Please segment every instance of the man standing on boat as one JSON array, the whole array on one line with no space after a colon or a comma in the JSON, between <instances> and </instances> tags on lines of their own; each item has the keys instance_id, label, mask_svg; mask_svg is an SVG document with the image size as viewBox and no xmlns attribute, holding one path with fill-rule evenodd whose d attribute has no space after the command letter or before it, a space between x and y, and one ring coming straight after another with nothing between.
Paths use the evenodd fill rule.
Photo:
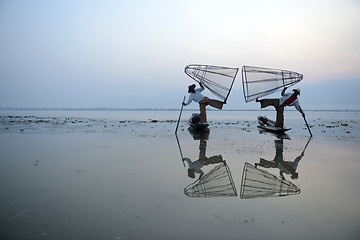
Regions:
<instances>
[{"instance_id":1,"label":"man standing on boat","mask_svg":"<svg viewBox=\"0 0 360 240\"><path fill-rule=\"evenodd\" d=\"M302 115L305 119L305 115L300 106L298 98L297 98L300 94L300 89L293 89L293 93L285 93L285 92L287 88L286 87L282 90L281 95L281 97L277 99L264 99L260 100L256 99L256 102L260 102L261 106L261 108L264 108L268 106L274 106L276 110L277 113L275 125L277 127L283 128L284 122L284 107L287 106L295 106L295 107Z\"/></svg>"},{"instance_id":2,"label":"man standing on boat","mask_svg":"<svg viewBox=\"0 0 360 240\"><path fill-rule=\"evenodd\" d=\"M200 106L200 123L207 123L206 106L209 105L213 107L221 110L223 106L224 102L218 101L219 100L210 99L207 97L202 95L201 92L205 89L201 83L198 84L200 84L200 88L195 89L196 85L194 84L188 86L188 93L190 93L190 94L186 102L182 104L185 106L189 105L192 101L198 102Z\"/></svg>"}]
</instances>

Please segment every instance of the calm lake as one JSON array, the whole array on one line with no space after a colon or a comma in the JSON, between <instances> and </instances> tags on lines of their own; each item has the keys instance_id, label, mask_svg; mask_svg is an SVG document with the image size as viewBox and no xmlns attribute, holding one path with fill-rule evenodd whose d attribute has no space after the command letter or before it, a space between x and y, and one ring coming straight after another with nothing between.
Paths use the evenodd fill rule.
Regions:
<instances>
[{"instance_id":1,"label":"calm lake","mask_svg":"<svg viewBox=\"0 0 360 240\"><path fill-rule=\"evenodd\" d=\"M199 134L188 129L187 120L193 111L183 111L177 138L174 133L180 111L19 111L0 110L0 239L327 239L358 239L360 235L359 225L360 217L360 148L360 111L307 111L306 117L314 137L309 139L309 133L300 114L294 111L286 111L284 124L292 130L281 136L259 131L255 117L262 114L274 119L275 111L208 111L210 125L208 134Z\"/></svg>"}]
</instances>

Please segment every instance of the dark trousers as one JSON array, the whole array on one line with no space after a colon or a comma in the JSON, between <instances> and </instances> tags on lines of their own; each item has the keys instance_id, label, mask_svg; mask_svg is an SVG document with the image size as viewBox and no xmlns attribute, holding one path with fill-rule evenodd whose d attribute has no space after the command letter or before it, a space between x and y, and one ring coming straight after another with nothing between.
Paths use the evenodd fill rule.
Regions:
<instances>
[{"instance_id":1,"label":"dark trousers","mask_svg":"<svg viewBox=\"0 0 360 240\"><path fill-rule=\"evenodd\" d=\"M275 109L277 113L276 118L275 126L278 127L283 128L284 122L284 105L280 106L280 100L278 99L261 99L263 100L259 100L261 105L261 108L264 108L270 106L274 106Z\"/></svg>"},{"instance_id":2,"label":"dark trousers","mask_svg":"<svg viewBox=\"0 0 360 240\"><path fill-rule=\"evenodd\" d=\"M200 122L202 123L207 122L206 107L208 105L212 106L213 107L221 110L223 106L223 102L217 100L211 99L207 98L209 97L205 97L199 102L200 108Z\"/></svg>"}]
</instances>

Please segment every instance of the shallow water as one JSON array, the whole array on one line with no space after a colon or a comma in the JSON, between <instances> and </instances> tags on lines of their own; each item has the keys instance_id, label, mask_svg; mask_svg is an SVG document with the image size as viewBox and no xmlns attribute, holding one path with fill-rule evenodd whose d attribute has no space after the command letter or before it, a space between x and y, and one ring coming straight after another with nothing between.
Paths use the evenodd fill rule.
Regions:
<instances>
[{"instance_id":1,"label":"shallow water","mask_svg":"<svg viewBox=\"0 0 360 240\"><path fill-rule=\"evenodd\" d=\"M287 136L280 137L272 134L259 132L254 119L265 112L257 111L225 112L209 112L210 132L208 136L197 136L189 133L185 120L192 112L184 111L177 138L174 134L178 111L125 112L99 111L91 112L61 111L47 112L2 111L0 121L0 184L2 191L0 197L0 239L183 239L187 238L208 239L356 239L360 236L358 225L360 219L359 154L359 114L355 112L308 112L307 118L314 136L310 141L308 132L301 117L297 112L287 112L285 125L292 128ZM258 166L271 179L270 190L262 191L255 197L241 198L243 172L245 163ZM282 192L281 197L273 190L281 180L281 171L284 178L301 189L300 193ZM203 171L202 182L194 188L200 175L195 172L195 179L188 176L188 163L181 160L187 158ZM259 174L255 174L255 180L262 180L249 188L264 188L264 183ZM270 111L265 114L271 118L275 114ZM227 168L223 167L221 160L225 160ZM191 195L189 189L196 193Z\"/></svg>"}]
</instances>

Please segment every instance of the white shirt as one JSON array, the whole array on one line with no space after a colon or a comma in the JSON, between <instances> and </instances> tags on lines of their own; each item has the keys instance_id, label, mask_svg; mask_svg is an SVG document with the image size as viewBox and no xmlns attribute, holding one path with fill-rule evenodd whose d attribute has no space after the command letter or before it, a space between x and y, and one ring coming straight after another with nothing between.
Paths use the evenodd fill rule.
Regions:
<instances>
[{"instance_id":1,"label":"white shirt","mask_svg":"<svg viewBox=\"0 0 360 240\"><path fill-rule=\"evenodd\" d=\"M295 99L297 100L295 100L291 103L285 106L295 106L296 109L301 113L302 113L302 110L299 103L298 98ZM279 99L280 101L280 106L293 94L291 93L285 93L281 95L283 96Z\"/></svg>"},{"instance_id":2,"label":"white shirt","mask_svg":"<svg viewBox=\"0 0 360 240\"><path fill-rule=\"evenodd\" d=\"M184 158L184 162L185 160L188 164L189 168L194 170L195 173L198 173L202 175L205 173L200 169L204 166L199 160L193 162L188 158Z\"/></svg>"},{"instance_id":3,"label":"white shirt","mask_svg":"<svg viewBox=\"0 0 360 240\"><path fill-rule=\"evenodd\" d=\"M190 94L186 103L185 104L185 105L189 105L192 101L198 102L199 103L202 99L203 101L204 96L200 93L206 89L203 87L202 87L200 88L195 89L195 93L190 93Z\"/></svg>"},{"instance_id":4,"label":"white shirt","mask_svg":"<svg viewBox=\"0 0 360 240\"><path fill-rule=\"evenodd\" d=\"M299 161L301 160L304 155L303 154L299 156L293 161L295 162L283 162L285 163L289 166L290 166L295 172L298 166ZM278 168L283 172L289 175L291 175L291 173L288 169L284 167L284 166L281 162L278 164Z\"/></svg>"}]
</instances>

